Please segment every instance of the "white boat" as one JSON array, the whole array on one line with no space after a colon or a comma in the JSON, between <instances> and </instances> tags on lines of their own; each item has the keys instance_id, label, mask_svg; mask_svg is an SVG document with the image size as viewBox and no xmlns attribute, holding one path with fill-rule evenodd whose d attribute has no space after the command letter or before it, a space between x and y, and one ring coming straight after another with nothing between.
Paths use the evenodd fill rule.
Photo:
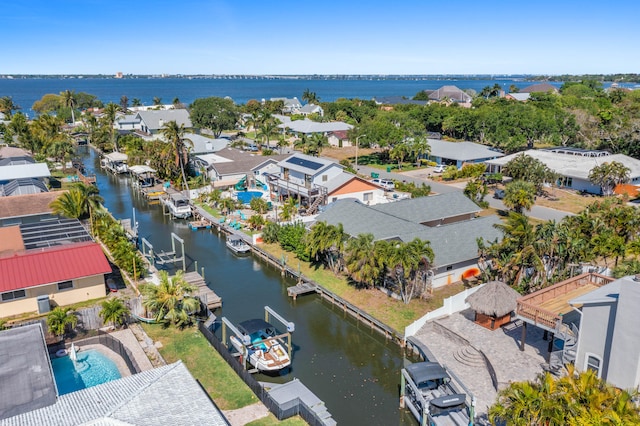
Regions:
<instances>
[{"instance_id":1,"label":"white boat","mask_svg":"<svg viewBox=\"0 0 640 426\"><path fill-rule=\"evenodd\" d=\"M172 193L167 196L161 197L161 202L166 206L173 217L183 219L190 217L192 213L191 207L188 199L179 193Z\"/></svg>"},{"instance_id":2,"label":"white boat","mask_svg":"<svg viewBox=\"0 0 640 426\"><path fill-rule=\"evenodd\" d=\"M113 152L105 155L101 160L101 167L115 174L127 173L128 167L127 162L128 158L127 154L122 153L118 152Z\"/></svg>"},{"instance_id":3,"label":"white boat","mask_svg":"<svg viewBox=\"0 0 640 426\"><path fill-rule=\"evenodd\" d=\"M243 335L244 342L238 337L233 335L230 337L231 343L236 350L242 354L243 358L258 370L262 372L277 372L287 367L291 364L291 360L287 351L277 334L275 327L271 324L261 319L253 319L242 322L238 325L238 329Z\"/></svg>"},{"instance_id":4,"label":"white boat","mask_svg":"<svg viewBox=\"0 0 640 426\"><path fill-rule=\"evenodd\" d=\"M226 242L227 247L236 254L244 254L250 252L251 248L241 237L231 235L227 237Z\"/></svg>"}]
</instances>

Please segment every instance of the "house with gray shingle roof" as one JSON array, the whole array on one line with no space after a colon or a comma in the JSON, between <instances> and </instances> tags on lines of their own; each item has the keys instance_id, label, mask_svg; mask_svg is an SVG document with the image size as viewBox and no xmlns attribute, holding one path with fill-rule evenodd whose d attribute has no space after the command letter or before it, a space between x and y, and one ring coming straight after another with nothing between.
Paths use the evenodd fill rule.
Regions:
<instances>
[{"instance_id":1,"label":"house with gray shingle roof","mask_svg":"<svg viewBox=\"0 0 640 426\"><path fill-rule=\"evenodd\" d=\"M283 101L284 106L283 111L284 114L288 114L295 113L301 108L302 108L302 104L300 102L297 97L292 98L280 97L274 97L269 100L273 102L278 101Z\"/></svg>"},{"instance_id":2,"label":"house with gray shingle roof","mask_svg":"<svg viewBox=\"0 0 640 426\"><path fill-rule=\"evenodd\" d=\"M328 122L316 122L306 119L303 120L285 121L278 125L278 128L282 129L294 134L303 134L307 135L315 133L326 135L331 132L340 131L348 131L354 127L351 125L340 121Z\"/></svg>"},{"instance_id":3,"label":"house with gray shingle roof","mask_svg":"<svg viewBox=\"0 0 640 426\"><path fill-rule=\"evenodd\" d=\"M215 153L196 155L194 158L195 163L198 168L204 167L207 171L208 175L211 180L214 187L227 187L232 186L239 182L244 176L252 176L259 179L264 183L265 178L264 174L277 173L281 170L277 163L289 155L277 155L265 156L250 152L244 151L239 149L227 147Z\"/></svg>"},{"instance_id":4,"label":"house with gray shingle roof","mask_svg":"<svg viewBox=\"0 0 640 426\"><path fill-rule=\"evenodd\" d=\"M428 143L430 147L429 159L439 164L454 165L459 169L466 163L477 163L495 159L504 156L500 151L490 147L476 143L467 141L461 142L453 142L434 139L428 139Z\"/></svg>"},{"instance_id":5,"label":"house with gray shingle roof","mask_svg":"<svg viewBox=\"0 0 640 426\"><path fill-rule=\"evenodd\" d=\"M0 370L0 426L30 426L53 425L59 426L94 425L164 425L187 426L197 424L219 426L228 426L228 422L181 361L66 394L58 396L52 368L40 323L0 332L0 354L4 368Z\"/></svg>"},{"instance_id":6,"label":"house with gray shingle roof","mask_svg":"<svg viewBox=\"0 0 640 426\"><path fill-rule=\"evenodd\" d=\"M168 110L157 110L139 111L135 117L140 120L139 124L139 128L135 128L146 134L155 135L159 134L164 125L170 121L175 121L179 126L183 125L186 130L193 128L188 111L184 109L172 109Z\"/></svg>"},{"instance_id":7,"label":"house with gray shingle roof","mask_svg":"<svg viewBox=\"0 0 640 426\"><path fill-rule=\"evenodd\" d=\"M549 83L537 83L539 84L534 84L521 89L520 89L519 93L545 93L549 92L554 93L560 93L557 87Z\"/></svg>"},{"instance_id":8,"label":"house with gray shingle roof","mask_svg":"<svg viewBox=\"0 0 640 426\"><path fill-rule=\"evenodd\" d=\"M444 194L401 201L373 206L369 206L350 200L341 200L327 206L325 211L317 216L316 221L323 221L332 225L342 224L345 232L353 237L362 234L371 233L375 240L397 240L409 242L416 238L429 242L434 253L433 286L437 287L461 280L464 274L477 269L478 251L477 238L492 242L502 238L502 233L494 226L501 221L497 216L476 217L477 207L472 207L460 198L465 196L457 192L458 195Z\"/></svg>"},{"instance_id":9,"label":"house with gray shingle roof","mask_svg":"<svg viewBox=\"0 0 640 426\"><path fill-rule=\"evenodd\" d=\"M321 116L325 115L324 114L324 111L322 107L318 105L312 104L308 104L297 110L297 113L306 116L312 114L317 114Z\"/></svg>"}]
</instances>

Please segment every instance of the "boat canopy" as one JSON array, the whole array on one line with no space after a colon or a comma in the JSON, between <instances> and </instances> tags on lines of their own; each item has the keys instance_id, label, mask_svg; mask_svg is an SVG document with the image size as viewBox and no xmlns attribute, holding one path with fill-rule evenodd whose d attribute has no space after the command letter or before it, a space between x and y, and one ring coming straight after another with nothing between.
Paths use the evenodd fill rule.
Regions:
<instances>
[{"instance_id":1,"label":"boat canopy","mask_svg":"<svg viewBox=\"0 0 640 426\"><path fill-rule=\"evenodd\" d=\"M127 154L118 152L112 152L108 154L105 154L104 157L110 161L114 162L118 162L127 161L128 157Z\"/></svg>"},{"instance_id":2,"label":"boat canopy","mask_svg":"<svg viewBox=\"0 0 640 426\"><path fill-rule=\"evenodd\" d=\"M156 173L156 170L146 165L135 165L129 167L129 171L134 174L139 175L146 173L152 173L150 174Z\"/></svg>"},{"instance_id":3,"label":"boat canopy","mask_svg":"<svg viewBox=\"0 0 640 426\"><path fill-rule=\"evenodd\" d=\"M466 398L466 394L454 394L450 395L445 395L441 397L431 400L430 404L436 407L443 409L447 408L456 407L465 404Z\"/></svg>"},{"instance_id":4,"label":"boat canopy","mask_svg":"<svg viewBox=\"0 0 640 426\"><path fill-rule=\"evenodd\" d=\"M406 366L405 368L408 373L416 385L416 386L420 387L428 382L432 380L449 378L449 376L444 368L439 363L433 362L419 362Z\"/></svg>"},{"instance_id":5,"label":"boat canopy","mask_svg":"<svg viewBox=\"0 0 640 426\"><path fill-rule=\"evenodd\" d=\"M264 331L268 334L275 334L275 329L273 325L261 319L252 319L239 323L238 328L241 332L248 335L260 331ZM268 330L272 331L272 333L266 332Z\"/></svg>"}]
</instances>

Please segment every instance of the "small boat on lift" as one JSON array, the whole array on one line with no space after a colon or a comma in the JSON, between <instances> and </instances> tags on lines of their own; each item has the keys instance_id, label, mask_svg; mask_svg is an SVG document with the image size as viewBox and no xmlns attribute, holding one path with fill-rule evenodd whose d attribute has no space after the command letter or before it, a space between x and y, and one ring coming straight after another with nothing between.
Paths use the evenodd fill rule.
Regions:
<instances>
[{"instance_id":1,"label":"small boat on lift","mask_svg":"<svg viewBox=\"0 0 640 426\"><path fill-rule=\"evenodd\" d=\"M179 193L172 193L167 196L161 197L161 202L166 206L170 213L174 218L185 219L191 216L192 212L190 204L188 199Z\"/></svg>"},{"instance_id":2,"label":"small boat on lift","mask_svg":"<svg viewBox=\"0 0 640 426\"><path fill-rule=\"evenodd\" d=\"M241 237L233 235L229 235L226 240L226 244L229 249L236 254L245 254L250 252L251 248L249 244L244 241Z\"/></svg>"},{"instance_id":3,"label":"small boat on lift","mask_svg":"<svg viewBox=\"0 0 640 426\"><path fill-rule=\"evenodd\" d=\"M233 347L253 366L258 370L262 372L277 372L289 366L291 362L289 355L274 326L266 321L259 319L252 319L239 323L238 329L242 334L242 340L237 336L230 336L230 340Z\"/></svg>"}]
</instances>

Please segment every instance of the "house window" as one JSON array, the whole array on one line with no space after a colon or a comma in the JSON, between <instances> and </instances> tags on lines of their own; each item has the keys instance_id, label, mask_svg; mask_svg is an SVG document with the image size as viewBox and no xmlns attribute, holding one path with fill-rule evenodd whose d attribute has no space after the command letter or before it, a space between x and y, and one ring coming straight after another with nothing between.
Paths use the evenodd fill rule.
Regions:
<instances>
[{"instance_id":1,"label":"house window","mask_svg":"<svg viewBox=\"0 0 640 426\"><path fill-rule=\"evenodd\" d=\"M71 281L64 281L66 282L61 282L57 284L58 291L59 290L64 290L73 288L73 282Z\"/></svg>"},{"instance_id":2,"label":"house window","mask_svg":"<svg viewBox=\"0 0 640 426\"><path fill-rule=\"evenodd\" d=\"M370 193L364 193L363 196L363 201L368 202L373 200L373 192L368 192Z\"/></svg>"},{"instance_id":3,"label":"house window","mask_svg":"<svg viewBox=\"0 0 640 426\"><path fill-rule=\"evenodd\" d=\"M595 355L587 354L586 360L585 363L585 370L591 370L595 372L598 378L599 376L600 378L600 373L601 359Z\"/></svg>"},{"instance_id":4,"label":"house window","mask_svg":"<svg viewBox=\"0 0 640 426\"><path fill-rule=\"evenodd\" d=\"M23 288L23 290L18 290L7 292L1 294L1 299L3 302L18 299L25 298L26 296L26 292Z\"/></svg>"},{"instance_id":5,"label":"house window","mask_svg":"<svg viewBox=\"0 0 640 426\"><path fill-rule=\"evenodd\" d=\"M323 176L322 174L322 181L325 182L328 180L328 175L324 174Z\"/></svg>"}]
</instances>

